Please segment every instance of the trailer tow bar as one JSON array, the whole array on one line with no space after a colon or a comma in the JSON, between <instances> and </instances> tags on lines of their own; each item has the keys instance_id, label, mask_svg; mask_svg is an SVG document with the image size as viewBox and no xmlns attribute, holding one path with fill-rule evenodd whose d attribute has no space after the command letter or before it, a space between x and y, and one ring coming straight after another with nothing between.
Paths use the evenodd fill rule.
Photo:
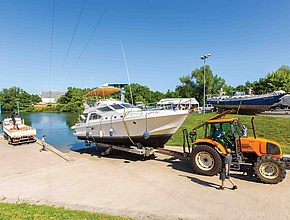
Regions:
<instances>
[{"instance_id":1,"label":"trailer tow bar","mask_svg":"<svg viewBox=\"0 0 290 220\"><path fill-rule=\"evenodd\" d=\"M175 158L181 159L188 160L189 156L188 153L184 152L181 152L173 150L161 148L157 148L156 152L162 154L171 156Z\"/></svg>"}]
</instances>

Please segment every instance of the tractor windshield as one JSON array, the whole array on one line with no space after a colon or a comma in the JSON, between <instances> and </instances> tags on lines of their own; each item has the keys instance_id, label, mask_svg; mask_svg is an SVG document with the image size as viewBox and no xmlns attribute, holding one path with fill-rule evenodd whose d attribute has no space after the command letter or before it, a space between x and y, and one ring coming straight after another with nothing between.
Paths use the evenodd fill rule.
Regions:
<instances>
[{"instance_id":1,"label":"tractor windshield","mask_svg":"<svg viewBox=\"0 0 290 220\"><path fill-rule=\"evenodd\" d=\"M241 135L241 125L240 121L234 121L233 126L234 124L234 132L236 137L240 137Z\"/></svg>"},{"instance_id":2,"label":"tractor windshield","mask_svg":"<svg viewBox=\"0 0 290 220\"><path fill-rule=\"evenodd\" d=\"M225 148L228 148L232 150L235 150L236 143L235 142L235 131L233 131L236 126L237 125L232 126L233 122L232 121L228 121L226 122L222 122L210 123L209 125L209 129L207 129L207 133L206 136L221 143Z\"/></svg>"}]
</instances>

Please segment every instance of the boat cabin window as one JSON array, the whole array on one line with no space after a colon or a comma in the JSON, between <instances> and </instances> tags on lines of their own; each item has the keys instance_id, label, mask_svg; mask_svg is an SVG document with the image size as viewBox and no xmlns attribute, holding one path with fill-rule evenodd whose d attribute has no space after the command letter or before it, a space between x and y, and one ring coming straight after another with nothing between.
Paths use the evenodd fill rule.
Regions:
<instances>
[{"instance_id":1,"label":"boat cabin window","mask_svg":"<svg viewBox=\"0 0 290 220\"><path fill-rule=\"evenodd\" d=\"M117 110L119 109L123 109L124 107L118 104L113 104L115 105L111 105L111 107Z\"/></svg>"},{"instance_id":2,"label":"boat cabin window","mask_svg":"<svg viewBox=\"0 0 290 220\"><path fill-rule=\"evenodd\" d=\"M106 107L99 108L98 110L102 111L103 112L113 111L112 110L110 107L106 106Z\"/></svg>"},{"instance_id":3,"label":"boat cabin window","mask_svg":"<svg viewBox=\"0 0 290 220\"><path fill-rule=\"evenodd\" d=\"M101 116L95 113L92 113L90 116L89 120L94 120L102 118L101 117Z\"/></svg>"}]
</instances>

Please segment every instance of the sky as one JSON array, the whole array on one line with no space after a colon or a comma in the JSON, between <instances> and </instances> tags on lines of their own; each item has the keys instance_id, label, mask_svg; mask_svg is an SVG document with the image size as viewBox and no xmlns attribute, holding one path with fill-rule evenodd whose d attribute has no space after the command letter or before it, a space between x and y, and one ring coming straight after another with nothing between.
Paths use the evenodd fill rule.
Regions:
<instances>
[{"instance_id":1,"label":"sky","mask_svg":"<svg viewBox=\"0 0 290 220\"><path fill-rule=\"evenodd\" d=\"M17 86L31 94L38 94L42 91L67 91L67 87L88 88L97 87L105 83L136 83L148 87L153 91L167 92L167 90L175 90L176 86L181 85L179 77L190 75L195 68L201 68L204 64L200 57L206 54L213 54L206 61L213 73L225 79L227 84L235 87L248 81L253 82L265 77L269 73L276 70L282 65L290 66L290 0L268 1L262 0L240 1L154 0L44 0L0 0L0 90Z\"/></svg>"}]
</instances>

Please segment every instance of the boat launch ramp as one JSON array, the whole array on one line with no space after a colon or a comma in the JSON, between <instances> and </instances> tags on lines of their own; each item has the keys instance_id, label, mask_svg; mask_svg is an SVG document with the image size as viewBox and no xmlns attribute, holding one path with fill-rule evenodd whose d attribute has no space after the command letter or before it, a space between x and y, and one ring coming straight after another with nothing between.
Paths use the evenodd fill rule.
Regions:
<instances>
[{"instance_id":1,"label":"boat launch ramp","mask_svg":"<svg viewBox=\"0 0 290 220\"><path fill-rule=\"evenodd\" d=\"M287 219L290 215L288 205L290 201L290 175L288 174L283 182L276 185L269 185L256 182L256 178L252 178L240 172L233 172L232 176L239 189L232 192L230 184L226 182L226 190L220 191L215 189L221 184L218 176L203 176L193 173L189 163L164 155L156 153L156 159L142 160L142 156L115 150L105 157L94 148L85 148L76 152L61 153L51 147L46 151L40 153L41 145L36 142L35 143L12 146L0 135L0 202L41 204L65 207L65 208L132 217L138 219L156 219L160 220L191 219L226 219L230 216L235 219L261 218L266 219ZM224 211L225 204L231 204L228 208ZM178 146L170 148L178 151Z\"/></svg>"}]
</instances>

